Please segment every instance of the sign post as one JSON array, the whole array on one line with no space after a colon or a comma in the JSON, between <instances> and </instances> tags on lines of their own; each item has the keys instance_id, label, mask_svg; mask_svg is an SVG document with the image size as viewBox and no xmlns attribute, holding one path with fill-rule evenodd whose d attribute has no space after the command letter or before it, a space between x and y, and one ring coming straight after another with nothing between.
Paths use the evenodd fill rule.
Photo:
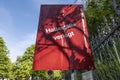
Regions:
<instances>
[{"instance_id":1,"label":"sign post","mask_svg":"<svg viewBox=\"0 0 120 80\"><path fill-rule=\"evenodd\" d=\"M82 73L82 80L94 80L93 77L93 71L91 71L93 70Z\"/></svg>"}]
</instances>

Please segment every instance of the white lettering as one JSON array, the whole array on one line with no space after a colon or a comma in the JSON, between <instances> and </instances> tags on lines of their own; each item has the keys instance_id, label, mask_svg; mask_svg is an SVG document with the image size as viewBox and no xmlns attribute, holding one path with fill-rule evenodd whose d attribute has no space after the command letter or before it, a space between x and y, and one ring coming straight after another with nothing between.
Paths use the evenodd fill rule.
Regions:
<instances>
[{"instance_id":1,"label":"white lettering","mask_svg":"<svg viewBox=\"0 0 120 80\"><path fill-rule=\"evenodd\" d=\"M62 27L50 28L46 29L46 33L49 33L61 30L65 30L72 27L76 26L76 24L70 24L68 25L64 25L66 26Z\"/></svg>"},{"instance_id":2,"label":"white lettering","mask_svg":"<svg viewBox=\"0 0 120 80\"><path fill-rule=\"evenodd\" d=\"M55 40L68 37L70 38L74 36L74 32L71 32L69 33L56 36L53 37L54 39Z\"/></svg>"},{"instance_id":3,"label":"white lettering","mask_svg":"<svg viewBox=\"0 0 120 80\"><path fill-rule=\"evenodd\" d=\"M46 33L52 32L51 31L49 27L47 30L46 28Z\"/></svg>"}]
</instances>

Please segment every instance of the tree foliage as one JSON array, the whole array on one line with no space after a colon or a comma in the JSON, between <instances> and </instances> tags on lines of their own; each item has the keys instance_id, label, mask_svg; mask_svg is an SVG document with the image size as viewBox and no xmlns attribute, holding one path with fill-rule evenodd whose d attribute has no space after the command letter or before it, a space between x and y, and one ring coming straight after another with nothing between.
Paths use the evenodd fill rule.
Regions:
<instances>
[{"instance_id":1,"label":"tree foliage","mask_svg":"<svg viewBox=\"0 0 120 80\"><path fill-rule=\"evenodd\" d=\"M87 9L85 13L86 13L86 18L90 33L91 34L93 34L93 32L96 33L96 30L98 26L104 26L104 17L108 18L109 21L110 15L114 15L115 11L113 8L112 3L111 5L111 0L89 0L87 7Z\"/></svg>"},{"instance_id":2,"label":"tree foliage","mask_svg":"<svg viewBox=\"0 0 120 80\"><path fill-rule=\"evenodd\" d=\"M5 78L9 78L10 76L11 66L11 62L7 54L9 53L9 50L8 50L2 37L0 37L0 78L4 79Z\"/></svg>"},{"instance_id":3,"label":"tree foliage","mask_svg":"<svg viewBox=\"0 0 120 80\"><path fill-rule=\"evenodd\" d=\"M34 49L34 45L30 45L32 46L28 47L23 55L24 56L18 56L14 66L15 73L14 71L15 75L15 77L19 79L19 78L23 80L26 79L26 80L29 79L32 73L32 67L33 55Z\"/></svg>"},{"instance_id":4,"label":"tree foliage","mask_svg":"<svg viewBox=\"0 0 120 80\"><path fill-rule=\"evenodd\" d=\"M87 23L89 28L90 36L92 37L91 39L92 47L97 46L106 36L108 34L116 27L118 21L120 21L119 16L116 14L115 9L112 3L110 2L114 0L91 0L90 0L87 7L86 12ZM108 37L108 38L105 42L101 44L98 48L94 50L94 58L96 70L95 68L94 73L94 79L97 80L117 80L117 77L120 77L120 66L116 53L118 52L119 56L120 48L120 40L117 35L119 35L115 33L119 33L119 30L115 30L117 31ZM115 0L118 4L118 5L120 5L120 1L119 0ZM119 6L118 6L119 10L120 8Z\"/></svg>"}]
</instances>

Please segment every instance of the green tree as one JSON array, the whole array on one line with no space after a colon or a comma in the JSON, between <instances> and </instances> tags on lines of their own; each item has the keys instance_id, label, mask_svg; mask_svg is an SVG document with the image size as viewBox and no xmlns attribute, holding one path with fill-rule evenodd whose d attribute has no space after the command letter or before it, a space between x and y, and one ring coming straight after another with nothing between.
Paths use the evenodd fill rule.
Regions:
<instances>
[{"instance_id":1,"label":"green tree","mask_svg":"<svg viewBox=\"0 0 120 80\"><path fill-rule=\"evenodd\" d=\"M103 40L107 33L108 34L113 28L114 30L113 26L113 22L112 22L114 18L114 21L118 22L119 21L119 17L116 14L113 4L111 3L113 0L89 0L87 8L85 12L86 14L87 22L89 29L90 34L92 38L95 38L90 42L94 42L94 46L98 46L96 45L95 44L102 42L99 40ZM119 40L116 36L112 36L108 39L112 39L108 42L106 39L106 43L107 44L103 43L102 44L98 49L97 48L95 53L94 51L94 57L95 65L96 69L94 70L95 76L94 75L95 80L99 80L97 79L104 80L115 80L116 76L118 76L120 73L120 66L117 58L115 52L114 47L112 41L113 41L117 44L114 46L117 46L117 50L120 51L119 46L120 48L119 44L120 44ZM119 5L120 5L120 1L118 0L114 0L116 1L117 1L118 5ZM104 30L105 33L103 33ZM119 6L117 7L120 8ZM112 20L111 18L112 15ZM107 28L109 27L110 29ZM98 36L100 35L101 37ZM102 32L102 36L101 35ZM102 55L102 59L101 57ZM106 20L108 21L105 21ZM109 25L106 25L107 24Z\"/></svg>"},{"instance_id":2,"label":"green tree","mask_svg":"<svg viewBox=\"0 0 120 80\"><path fill-rule=\"evenodd\" d=\"M30 77L32 73L32 67L33 55L34 49L34 45L31 45L31 46L27 48L23 56L18 56L14 67L16 78L19 80L19 79L22 80L28 80Z\"/></svg>"},{"instance_id":3,"label":"green tree","mask_svg":"<svg viewBox=\"0 0 120 80\"><path fill-rule=\"evenodd\" d=\"M98 26L102 27L105 26L104 19L105 16L109 21L110 19L111 14L113 17L115 13L115 9L114 11L113 7L111 3L111 0L89 0L88 3L86 11L85 11L87 23L89 30L90 34L96 34L96 31Z\"/></svg>"},{"instance_id":4,"label":"green tree","mask_svg":"<svg viewBox=\"0 0 120 80\"><path fill-rule=\"evenodd\" d=\"M7 54L9 53L9 50L7 48L7 46L6 46L4 41L2 37L0 37L0 78L4 79L5 78L9 78L10 77L11 63L11 62Z\"/></svg>"}]
</instances>

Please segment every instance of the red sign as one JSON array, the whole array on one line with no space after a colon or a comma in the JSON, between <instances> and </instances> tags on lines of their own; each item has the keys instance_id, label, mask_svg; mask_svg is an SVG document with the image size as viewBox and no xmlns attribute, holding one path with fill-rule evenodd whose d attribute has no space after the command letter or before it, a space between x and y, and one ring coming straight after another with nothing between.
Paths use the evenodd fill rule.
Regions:
<instances>
[{"instance_id":1,"label":"red sign","mask_svg":"<svg viewBox=\"0 0 120 80\"><path fill-rule=\"evenodd\" d=\"M93 59L92 56L88 38L88 32L86 24L85 16L81 5L42 5L41 7L39 23L35 50L34 57L33 70L67 70L72 69L79 70L90 69L94 69Z\"/></svg>"}]
</instances>

